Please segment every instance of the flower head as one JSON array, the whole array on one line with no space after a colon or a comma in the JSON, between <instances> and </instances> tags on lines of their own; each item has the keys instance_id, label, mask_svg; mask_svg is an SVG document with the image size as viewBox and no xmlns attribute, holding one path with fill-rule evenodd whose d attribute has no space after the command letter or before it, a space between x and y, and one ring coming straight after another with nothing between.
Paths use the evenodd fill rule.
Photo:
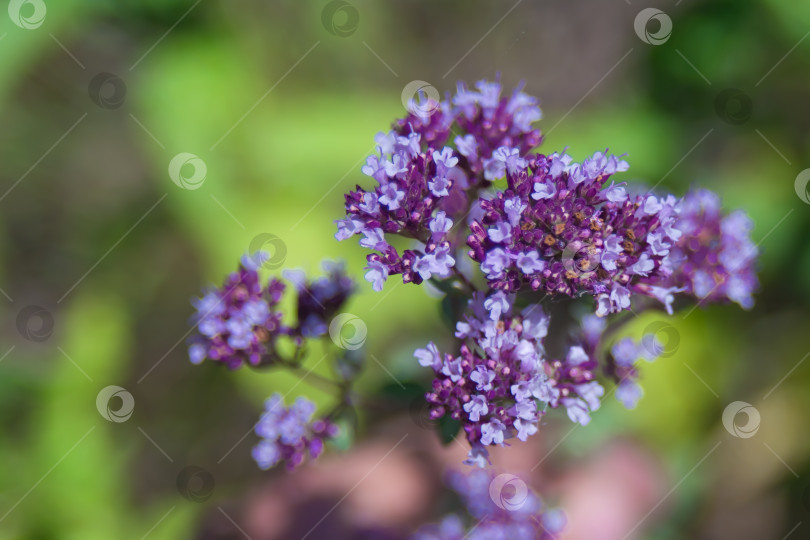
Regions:
<instances>
[{"instance_id":1,"label":"flower head","mask_svg":"<svg viewBox=\"0 0 810 540\"><path fill-rule=\"evenodd\" d=\"M260 468L266 470L282 462L286 462L288 469L293 469L302 463L306 458L316 459L324 449L324 441L337 435L337 427L327 419L312 419L316 406L304 397L299 397L289 407L285 407L282 395L277 393L266 400L265 410L255 428L255 432L262 439L253 449L252 455Z\"/></svg>"},{"instance_id":2,"label":"flower head","mask_svg":"<svg viewBox=\"0 0 810 540\"><path fill-rule=\"evenodd\" d=\"M547 333L549 319L538 303L518 312L514 311L513 298L498 290L487 298L477 294L469 303L467 313L457 325L456 337L464 340L457 355L442 355L433 343L415 353L420 364L433 369L435 376L431 391L426 395L434 419L446 416L459 421L472 448L469 462L482 465L486 462L486 446L502 445L512 437L524 441L536 432L542 415L548 407L566 406L573 420L588 423L589 412L598 409L604 390L594 379L596 344L572 345L562 361L547 357L543 341Z\"/></svg>"},{"instance_id":3,"label":"flower head","mask_svg":"<svg viewBox=\"0 0 810 540\"><path fill-rule=\"evenodd\" d=\"M273 347L277 337L288 331L281 323L281 312L275 311L286 286L273 278L265 285L261 284L257 269L263 259L262 253L243 257L238 270L228 276L220 288L209 290L203 297L192 301L197 311L192 319L197 329L197 334L190 339L189 353L191 361L196 364L207 358L222 363L233 370L244 364L257 366Z\"/></svg>"},{"instance_id":4,"label":"flower head","mask_svg":"<svg viewBox=\"0 0 810 540\"><path fill-rule=\"evenodd\" d=\"M484 540L497 539L552 540L558 537L565 525L565 517L560 511L547 509L538 496L517 476L505 474L497 475L492 471L476 469L464 474L453 470L448 478L449 485L461 498L465 512L471 519L468 526L459 514L448 514L439 524L421 527L410 540Z\"/></svg>"},{"instance_id":5,"label":"flower head","mask_svg":"<svg viewBox=\"0 0 810 540\"><path fill-rule=\"evenodd\" d=\"M367 257L366 278L379 291L390 275L402 275L404 282L418 284L427 279L449 277L456 263L457 251L462 246L464 236L453 230L470 212L478 197L478 192L503 171L515 171L525 166L523 156L540 142L540 132L531 125L542 116L536 100L518 89L511 96L502 97L500 83L480 81L473 91L462 84L454 97L440 103L423 95L409 104L410 115L394 123L394 130L376 135L377 153L369 157L362 171L377 183L372 189L358 188L345 196L346 218L337 221L336 239L343 240L356 235L361 236L360 244L374 252ZM390 244L392 234L416 240L417 246L399 251ZM448 141L451 130L461 133L452 141Z\"/></svg>"},{"instance_id":6,"label":"flower head","mask_svg":"<svg viewBox=\"0 0 810 540\"><path fill-rule=\"evenodd\" d=\"M263 285L258 272L267 256L261 252L242 257L239 269L228 276L221 287L207 291L203 297L192 301L197 311L192 318L198 332L189 339L189 356L192 363L198 364L207 358L235 369L244 364L255 366L271 364L279 359L277 345L280 337L285 336L293 339L299 347L304 340L326 334L331 319L354 291L353 281L345 275L343 263L325 262L323 266L327 275L309 281L301 270L286 271L283 276L292 283L297 294L297 322L292 325L284 324L278 307L286 288L284 283L274 277Z\"/></svg>"},{"instance_id":7,"label":"flower head","mask_svg":"<svg viewBox=\"0 0 810 540\"><path fill-rule=\"evenodd\" d=\"M630 307L630 285L645 277L667 275L669 268L665 261L669 247L680 234L674 229L678 202L674 197L658 198L651 195L640 195L630 199L621 187L605 183L613 174L626 170L629 165L620 158L600 151L580 163L575 163L567 154L536 155L505 169L508 186L493 197L479 200L483 216L471 223L468 241L471 257L480 263L491 288L514 292L526 287L553 295L577 296L590 293L602 304L601 315Z\"/></svg>"},{"instance_id":8,"label":"flower head","mask_svg":"<svg viewBox=\"0 0 810 540\"><path fill-rule=\"evenodd\" d=\"M675 226L682 234L673 243L670 259L671 275L664 279L651 281L666 291L684 292L695 297L701 302L732 301L749 310L753 305L753 293L757 290L756 263L758 249L749 236L754 225L745 213L739 210L726 215L721 211L719 196L707 190L701 189L687 193L681 203L681 209Z\"/></svg>"},{"instance_id":9,"label":"flower head","mask_svg":"<svg viewBox=\"0 0 810 540\"><path fill-rule=\"evenodd\" d=\"M322 266L327 275L308 281L302 271L287 271L283 274L289 280L294 282L298 294L297 313L301 335L308 338L320 336L326 334L331 320L355 289L354 281L345 274L345 265L341 262L325 261Z\"/></svg>"}]
</instances>

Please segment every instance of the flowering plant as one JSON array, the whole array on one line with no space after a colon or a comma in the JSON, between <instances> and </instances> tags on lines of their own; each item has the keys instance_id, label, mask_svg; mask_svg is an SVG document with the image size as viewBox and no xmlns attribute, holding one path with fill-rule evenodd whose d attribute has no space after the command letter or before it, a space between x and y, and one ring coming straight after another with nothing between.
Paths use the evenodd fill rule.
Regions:
<instances>
[{"instance_id":1,"label":"flowering plant","mask_svg":"<svg viewBox=\"0 0 810 540\"><path fill-rule=\"evenodd\" d=\"M471 538L554 538L563 521L526 493L520 512L490 511L490 502L503 510L486 486L492 483L488 448L526 440L537 432L544 414L562 407L572 421L586 426L606 395L604 381L614 381L617 400L634 408L642 395L637 361L654 361L666 346L656 334L616 340L616 331L641 310L658 308L670 315L685 303L734 302L748 310L758 284L755 272L757 249L748 237L753 224L743 211L723 214L718 196L702 188L683 195L659 194L614 178L629 169L624 157L599 151L578 163L563 151L546 154L532 152L543 140L534 124L542 115L536 99L518 90L504 96L499 82L480 81L473 89L463 84L443 102L420 95L408 104L408 115L375 137L377 152L369 157L361 171L373 181L344 195L346 216L337 221L337 240L359 237L359 244L368 250L365 277L375 291L382 291L390 277L400 275L404 284L428 284L442 293L442 303L455 322L453 348L443 351L433 341L414 352L415 360L434 375L425 397L432 417L462 430L470 446L467 464L487 469L451 481L478 524ZM297 321L286 324L278 307L286 285L276 278L262 285L258 273L266 257L260 253L245 256L238 271L196 303L197 334L190 341L190 358L195 364L207 359L235 369L244 365L301 370L309 341L327 334L355 287L340 264L325 264L326 276L310 281L300 271L283 274L296 290ZM284 462L291 469L321 453L326 443L339 433L337 417L353 401L352 384L358 372L358 348L337 342L337 380L323 380L338 389L335 408L313 419L316 407L302 396L287 407L279 394L270 398L255 431L261 439L252 454L262 469ZM551 305L576 315L568 344L564 350L547 350ZM418 532L416 538L463 538L465 527L456 515ZM391 243L396 236L407 239L404 250Z\"/></svg>"}]
</instances>

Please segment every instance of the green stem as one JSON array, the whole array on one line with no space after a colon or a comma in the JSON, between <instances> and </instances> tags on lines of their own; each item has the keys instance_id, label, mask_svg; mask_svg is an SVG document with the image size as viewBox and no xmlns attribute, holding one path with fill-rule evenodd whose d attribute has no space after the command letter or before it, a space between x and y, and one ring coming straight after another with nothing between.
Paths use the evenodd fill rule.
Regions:
<instances>
[{"instance_id":1,"label":"green stem","mask_svg":"<svg viewBox=\"0 0 810 540\"><path fill-rule=\"evenodd\" d=\"M311 370L306 369L299 363L279 362L279 365L286 367L300 375L302 379L310 383L316 382L323 388L329 388L330 390L339 389L343 386L338 382L317 373Z\"/></svg>"}]
</instances>

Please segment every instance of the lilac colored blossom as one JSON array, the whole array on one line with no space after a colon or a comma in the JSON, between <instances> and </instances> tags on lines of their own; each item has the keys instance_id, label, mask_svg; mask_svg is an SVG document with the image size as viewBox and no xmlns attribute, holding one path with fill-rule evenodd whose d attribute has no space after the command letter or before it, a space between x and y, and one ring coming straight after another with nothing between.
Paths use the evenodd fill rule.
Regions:
<instances>
[{"instance_id":1,"label":"lilac colored blossom","mask_svg":"<svg viewBox=\"0 0 810 540\"><path fill-rule=\"evenodd\" d=\"M414 270L419 274L422 279L428 279L435 274L443 279L448 277L456 260L449 253L450 249L447 245L439 247L433 251L417 258L413 265Z\"/></svg>"},{"instance_id":2,"label":"lilac colored blossom","mask_svg":"<svg viewBox=\"0 0 810 540\"><path fill-rule=\"evenodd\" d=\"M507 222L503 221L497 223L491 228L488 231L489 238L495 243L503 243L511 240L512 232L512 226Z\"/></svg>"},{"instance_id":3,"label":"lilac colored blossom","mask_svg":"<svg viewBox=\"0 0 810 540\"><path fill-rule=\"evenodd\" d=\"M660 347L654 346L655 337L652 333L642 337L641 341L635 341L629 337L623 338L614 343L610 350L610 361L607 371L617 383L615 394L617 399L628 409L634 408L644 392L637 381L639 374L636 366L639 358L651 363L657 358Z\"/></svg>"},{"instance_id":4,"label":"lilac colored blossom","mask_svg":"<svg viewBox=\"0 0 810 540\"><path fill-rule=\"evenodd\" d=\"M576 163L566 154L536 155L524 158L525 168L506 168L507 190L496 192L495 197L479 200L484 216L471 224L468 242L471 257L480 263L491 288L515 292L524 287L556 295L577 296L587 292L597 300L597 313L602 316L629 308L633 291L632 285L644 278L668 275L669 268L664 261L669 252L666 248L678 238L679 232L674 228L678 201L673 197L658 198L652 195L628 198L621 186L604 189L605 183L613 174L626 170L629 165L620 158L600 151L581 163ZM503 240L501 230L505 221L512 225L510 238Z\"/></svg>"},{"instance_id":5,"label":"lilac colored blossom","mask_svg":"<svg viewBox=\"0 0 810 540\"><path fill-rule=\"evenodd\" d=\"M440 369L442 365L442 358L435 344L431 342L423 349L417 349L414 354L414 355L422 366L426 367L430 367L434 369Z\"/></svg>"},{"instance_id":6,"label":"lilac colored blossom","mask_svg":"<svg viewBox=\"0 0 810 540\"><path fill-rule=\"evenodd\" d=\"M541 117L536 100L517 90L509 97L501 97L500 83L480 81L474 91L460 84L456 96L438 103L423 95L409 104L410 115L394 123L394 130L376 135L377 153L369 157L362 172L376 181L377 185L368 191L360 187L346 195L346 218L337 221L336 239L344 240L356 235L361 236L360 245L373 251L367 258L366 277L375 290L380 290L390 275L401 275L404 282L418 284L427 279L446 279L451 275L465 236L453 233L453 224L462 221L471 211L486 183L482 177L484 169L517 172L526 166L525 155L541 141L540 132L530 125ZM388 241L392 234L417 240L422 245L400 252ZM450 129L461 132L448 146ZM516 207L512 215L512 224L516 223L521 208Z\"/></svg>"},{"instance_id":7,"label":"lilac colored blossom","mask_svg":"<svg viewBox=\"0 0 810 540\"><path fill-rule=\"evenodd\" d=\"M388 275L388 268L379 260L371 260L366 268L365 279L371 283L374 290L377 291L381 291L384 283L387 279Z\"/></svg>"},{"instance_id":8,"label":"lilac colored blossom","mask_svg":"<svg viewBox=\"0 0 810 540\"><path fill-rule=\"evenodd\" d=\"M612 355L617 366L623 368L629 368L633 366L636 360L642 356L642 352L636 343L630 337L619 340L612 348Z\"/></svg>"},{"instance_id":9,"label":"lilac colored blossom","mask_svg":"<svg viewBox=\"0 0 810 540\"><path fill-rule=\"evenodd\" d=\"M235 369L244 364L255 366L273 364L281 358L277 349L278 339L284 336L293 339L299 347L305 339L324 335L332 318L354 291L354 282L345 275L343 263L324 262L325 276L309 281L301 270L286 271L283 276L292 283L297 295L297 323L290 325L284 324L278 307L287 286L274 277L262 286L258 272L268 255L261 253L243 256L238 271L230 274L220 288L207 291L203 297L192 301L197 311L193 317L197 332L189 341L189 359L197 365L207 358Z\"/></svg>"},{"instance_id":10,"label":"lilac colored blossom","mask_svg":"<svg viewBox=\"0 0 810 540\"><path fill-rule=\"evenodd\" d=\"M464 411L468 413L470 421L474 422L478 422L481 416L485 415L490 411L485 397L479 394L472 397L473 398L463 406Z\"/></svg>"},{"instance_id":11,"label":"lilac colored blossom","mask_svg":"<svg viewBox=\"0 0 810 540\"><path fill-rule=\"evenodd\" d=\"M531 305L519 313L514 310L512 296L497 290L487 298L477 292L469 303L467 313L457 325L456 336L463 341L458 355L442 355L433 343L414 353L420 364L433 370L435 378L427 397L433 418L449 417L459 421L471 445L470 462L480 464L486 463L486 446L503 444L511 438L525 439L537 432L540 419L547 407L565 406L574 421L587 423L590 412L598 409L605 390L595 380L596 344L572 345L562 361L546 356L543 340L548 330L548 318L539 305Z\"/></svg>"},{"instance_id":12,"label":"lilac colored blossom","mask_svg":"<svg viewBox=\"0 0 810 540\"><path fill-rule=\"evenodd\" d=\"M368 253L364 277L379 292L390 276L401 275L404 283L431 281L431 292L447 295L443 306L456 320L456 346L444 353L432 342L413 353L419 364L434 373L427 396L431 418L457 421L470 445L467 465L490 466L488 448L527 440L537 433L547 411L561 408L572 422L586 426L606 395L603 378L614 382L616 398L630 409L642 398L638 360L652 361L665 350L654 334L637 340L614 333L636 311L654 307L672 314L680 294L702 303L732 301L747 309L753 305L758 251L750 237L753 224L744 212L723 213L718 196L706 190L691 191L682 198L650 191L644 193L615 177L630 167L622 157L599 151L578 163L566 153L532 153L543 137L533 124L542 117L537 100L518 89L504 96L499 82L480 81L472 88L460 82L455 93L437 101L421 92L407 103L408 115L374 137L376 149L361 169L372 181L345 195L345 218L336 221L338 241L356 237ZM285 285L274 279L263 285L257 275L266 255L245 256L238 271L194 303L196 333L189 342L189 358L196 365L208 358L231 367L271 365L300 369L307 340L327 334L330 322L355 289L340 265L326 265L326 276L309 281L300 270L283 273L295 290L296 321L283 324L279 306ZM478 471L451 479L472 520L449 514L438 525L421 529L414 539L553 539L561 530L565 518L558 512L547 512L531 492L517 505L492 492L493 473ZM301 396L287 408L278 393L270 398L255 431L262 439L253 449L253 457L264 470L284 461L290 469L318 456L337 429L328 417L315 418L315 405ZM550 339L552 351L545 347L551 321L540 303L548 299L581 321L566 341ZM335 383L340 399L336 414L354 399L349 375ZM283 338L292 341L292 347L276 346ZM355 361L348 352L337 363Z\"/></svg>"},{"instance_id":13,"label":"lilac colored blossom","mask_svg":"<svg viewBox=\"0 0 810 540\"><path fill-rule=\"evenodd\" d=\"M325 261L322 265L326 275L307 282L302 271L287 271L283 274L288 280L294 282L298 294L297 315L303 337L311 338L326 334L331 320L355 289L353 280L345 274L345 265L341 262Z\"/></svg>"},{"instance_id":14,"label":"lilac colored blossom","mask_svg":"<svg viewBox=\"0 0 810 540\"><path fill-rule=\"evenodd\" d=\"M280 281L272 279L263 287L258 274L258 268L266 258L266 253L243 257L239 269L228 276L221 288L209 290L202 298L192 301L197 311L192 319L196 326L197 334L190 339L189 354L192 363L199 364L206 358L221 363L234 370L244 364L256 366L273 350L275 341L279 335L290 332L281 324L281 312L275 311L285 287Z\"/></svg>"},{"instance_id":15,"label":"lilac colored blossom","mask_svg":"<svg viewBox=\"0 0 810 540\"><path fill-rule=\"evenodd\" d=\"M489 391L492 387L492 382L496 376L494 372L483 366L478 366L475 371L471 375L471 379L477 384L476 389L480 391Z\"/></svg>"},{"instance_id":16,"label":"lilac colored blossom","mask_svg":"<svg viewBox=\"0 0 810 540\"><path fill-rule=\"evenodd\" d=\"M306 459L316 459L324 449L324 441L337 435L337 427L327 419L312 419L315 412L315 405L304 397L299 397L289 407L285 407L282 395L276 393L265 401L265 410L255 428L255 432L262 439L252 450L253 457L261 469L266 470L282 462L286 463L288 469L294 469Z\"/></svg>"},{"instance_id":17,"label":"lilac colored blossom","mask_svg":"<svg viewBox=\"0 0 810 540\"><path fill-rule=\"evenodd\" d=\"M560 511L547 509L539 497L519 478L509 475L509 486L500 484L500 478L492 471L476 469L466 475L453 471L448 478L449 485L461 498L467 518L463 519L459 514L448 514L438 524L423 526L412 536L411 540L552 540L559 537L566 523L565 515Z\"/></svg>"},{"instance_id":18,"label":"lilac colored blossom","mask_svg":"<svg viewBox=\"0 0 810 540\"><path fill-rule=\"evenodd\" d=\"M676 292L684 292L695 297L701 302L732 301L749 310L753 305L753 294L759 285L756 275L756 259L759 251L749 236L754 225L744 212L738 211L727 214L722 213L719 196L709 191L701 189L688 193L682 201L678 220L675 226L683 234L672 246L670 255L672 271L671 275L665 279L650 281L659 288L658 295L666 295Z\"/></svg>"},{"instance_id":19,"label":"lilac colored blossom","mask_svg":"<svg viewBox=\"0 0 810 540\"><path fill-rule=\"evenodd\" d=\"M430 222L429 227L434 236L438 236L440 237L449 232L453 225L452 219L448 218L444 211L439 211L436 215Z\"/></svg>"},{"instance_id":20,"label":"lilac colored blossom","mask_svg":"<svg viewBox=\"0 0 810 540\"><path fill-rule=\"evenodd\" d=\"M635 408L638 402L643 395L643 391L641 387L637 382L630 380L625 380L620 382L615 393L617 398L626 408L631 409Z\"/></svg>"},{"instance_id":21,"label":"lilac colored blossom","mask_svg":"<svg viewBox=\"0 0 810 540\"><path fill-rule=\"evenodd\" d=\"M730 300L750 308L757 283L754 269L757 251L750 240L751 222L744 213L722 214L717 196L702 190L688 193L683 199L667 194L639 191L616 177L630 168L624 158L601 150L578 162L565 153L532 154L542 137L532 124L542 117L536 101L519 90L504 97L499 83L482 81L471 88L461 82L454 95L439 103L423 97L409 105L410 116L395 123L393 132L377 135L378 153L370 157L362 171L378 184L367 191L360 188L346 196L346 217L338 222L337 239L359 236L361 245L370 249L366 277L378 291L390 275L400 274L405 283L453 280L436 288L448 294L459 291L472 297L466 310L455 308L458 351L443 354L433 342L414 354L421 365L434 371L434 379L427 397L433 418L448 417L459 422L471 446L467 462L481 466L488 464L487 447L531 438L547 409L563 408L572 421L586 425L606 394L598 375L614 380L617 398L628 407L635 406L642 394L637 367L639 358L651 361L661 348L654 336L604 342L624 319L618 313L657 306L672 314L678 294L706 301ZM585 299L588 310L565 349L546 352L545 342L550 321L537 302L548 297L552 301ZM412 248L400 252L390 244L392 234L412 240ZM461 255L463 242L473 265Z\"/></svg>"},{"instance_id":22,"label":"lilac colored blossom","mask_svg":"<svg viewBox=\"0 0 810 540\"><path fill-rule=\"evenodd\" d=\"M472 90L463 83L459 83L456 95L452 99L456 115L456 123L463 133L469 134L465 140L465 136L458 136L455 142L457 147L464 151L463 156L467 167L476 175L483 173L486 163L494 159L505 168L511 156L513 166L519 166L521 157L540 144L542 138L539 130L532 128L532 124L541 119L542 115L536 99L525 94L518 88L508 97L503 97L500 82L479 81ZM496 157L494 152L500 148L514 149L515 153L503 153Z\"/></svg>"}]
</instances>

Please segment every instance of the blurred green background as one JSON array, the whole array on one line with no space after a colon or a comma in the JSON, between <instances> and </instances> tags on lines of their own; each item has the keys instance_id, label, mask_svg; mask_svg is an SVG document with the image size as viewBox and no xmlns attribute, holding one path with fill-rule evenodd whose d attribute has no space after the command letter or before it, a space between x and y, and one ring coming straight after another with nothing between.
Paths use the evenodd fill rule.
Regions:
<instances>
[{"instance_id":1,"label":"blurred green background","mask_svg":"<svg viewBox=\"0 0 810 540\"><path fill-rule=\"evenodd\" d=\"M642 42L632 25L642 6L634 1L417 1L390 3L350 0L328 27L324 22L325 1L43 0L48 12L40 26L25 30L0 11L0 153L0 301L4 319L0 366L0 539L241 538L216 509L239 501L264 479L249 457L253 426L265 396L295 384L295 378L274 373L226 372L213 366L192 367L184 350L191 297L229 272L259 233L274 233L287 245L286 266L316 271L322 258L345 258L363 293L347 308L368 323L368 350L398 379L425 383L411 358L412 350L430 340L447 343L434 300L421 289L390 282L377 294L361 279L364 254L359 246L334 241L334 220L342 216L342 194L364 180L359 169L376 133L404 114L401 94L408 81L425 80L445 94L460 80L500 77L507 90L521 81L543 102L546 152L565 148L577 158L605 148L627 155L632 167L623 179L638 179L681 196L692 184L718 191L729 208L743 207L757 223L753 235L761 250L761 289L752 312L722 305L671 318L680 335L676 354L643 368L644 398L633 412L609 402L588 428L571 433L562 414L550 419L548 443L557 465L598 453L607 441L628 437L657 456L673 491L635 533L639 538L810 538L810 439L806 431L810 391L810 334L810 206L797 197L793 179L810 165L810 5L785 0L649 2L673 19L673 35L660 46ZM130 390L137 404L132 418L122 424L104 421L94 406L97 393L110 384ZM724 407L736 400L752 403L761 413L760 430L750 440L731 437L720 423ZM208 171L200 189L183 191L169 179L167 164L182 151L202 158ZM217 482L212 496L200 505L178 494L177 474L190 463L206 468ZM24 331L40 323L20 316L27 305L41 306L53 319L53 329L39 342ZM366 392L387 391L393 381L376 362L370 362L361 383ZM325 394L303 384L296 390L326 404ZM23 19L37 14L34 3L21 4ZM652 319L642 318L629 330L639 334ZM699 468L694 468L719 440L723 442Z\"/></svg>"}]
</instances>

